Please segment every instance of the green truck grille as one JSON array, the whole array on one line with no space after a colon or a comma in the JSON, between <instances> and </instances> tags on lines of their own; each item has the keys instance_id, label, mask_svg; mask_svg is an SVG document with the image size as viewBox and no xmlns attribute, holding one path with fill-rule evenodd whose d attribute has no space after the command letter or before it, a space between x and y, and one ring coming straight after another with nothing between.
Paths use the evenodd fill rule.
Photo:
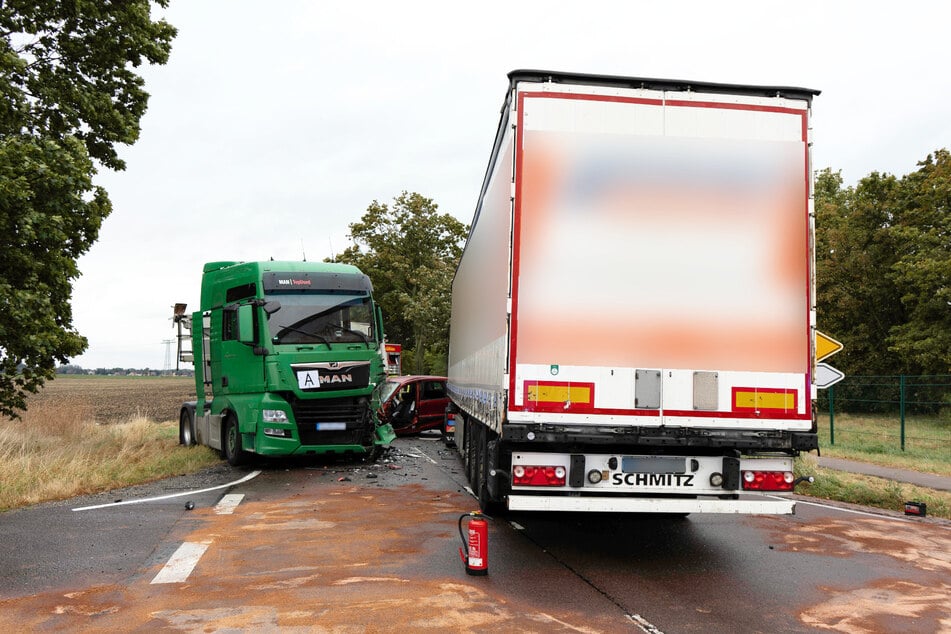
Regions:
<instances>
[{"instance_id":1,"label":"green truck grille","mask_svg":"<svg viewBox=\"0 0 951 634\"><path fill-rule=\"evenodd\" d=\"M372 441L372 424L369 410L364 399L347 397L343 398L305 400L293 398L290 402L296 423L301 444L306 445L336 445L340 444L367 445ZM345 429L320 429L330 424L342 424L346 425Z\"/></svg>"}]
</instances>

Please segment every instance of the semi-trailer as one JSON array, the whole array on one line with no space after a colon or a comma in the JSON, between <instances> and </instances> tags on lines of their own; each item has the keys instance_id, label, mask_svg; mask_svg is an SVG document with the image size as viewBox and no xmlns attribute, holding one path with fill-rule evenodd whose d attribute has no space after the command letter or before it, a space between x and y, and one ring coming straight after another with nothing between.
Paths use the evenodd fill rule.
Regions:
<instances>
[{"instance_id":1,"label":"semi-trailer","mask_svg":"<svg viewBox=\"0 0 951 634\"><path fill-rule=\"evenodd\" d=\"M499 123L465 248L453 280L448 383L455 437L473 490L485 510L693 513L793 513L793 457L818 448L814 411L815 383L814 219L811 170L811 104L818 91L794 87L741 85L530 70L511 71Z\"/></svg>"}]
</instances>

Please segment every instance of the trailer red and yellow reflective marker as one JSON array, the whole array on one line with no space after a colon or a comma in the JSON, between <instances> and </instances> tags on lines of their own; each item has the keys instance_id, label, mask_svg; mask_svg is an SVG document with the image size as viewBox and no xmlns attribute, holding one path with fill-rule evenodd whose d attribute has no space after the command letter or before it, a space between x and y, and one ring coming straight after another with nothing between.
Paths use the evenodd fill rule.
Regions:
<instances>
[{"instance_id":1,"label":"trailer red and yellow reflective marker","mask_svg":"<svg viewBox=\"0 0 951 634\"><path fill-rule=\"evenodd\" d=\"M568 411L591 410L594 406L594 396L595 384L590 382L525 381L525 387L524 400L527 408L539 411Z\"/></svg>"},{"instance_id":2,"label":"trailer red and yellow reflective marker","mask_svg":"<svg viewBox=\"0 0 951 634\"><path fill-rule=\"evenodd\" d=\"M783 413L790 412L797 412L797 390L789 389L744 387L733 387L732 392L733 412Z\"/></svg>"}]
</instances>

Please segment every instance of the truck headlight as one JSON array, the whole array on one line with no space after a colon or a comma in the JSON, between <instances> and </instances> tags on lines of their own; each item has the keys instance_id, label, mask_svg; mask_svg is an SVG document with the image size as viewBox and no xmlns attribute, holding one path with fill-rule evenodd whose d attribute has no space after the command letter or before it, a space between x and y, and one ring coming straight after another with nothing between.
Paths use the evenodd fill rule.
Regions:
<instances>
[{"instance_id":1,"label":"truck headlight","mask_svg":"<svg viewBox=\"0 0 951 634\"><path fill-rule=\"evenodd\" d=\"M277 422L288 422L287 413L283 410L265 409L262 411L263 421L272 423Z\"/></svg>"}]
</instances>

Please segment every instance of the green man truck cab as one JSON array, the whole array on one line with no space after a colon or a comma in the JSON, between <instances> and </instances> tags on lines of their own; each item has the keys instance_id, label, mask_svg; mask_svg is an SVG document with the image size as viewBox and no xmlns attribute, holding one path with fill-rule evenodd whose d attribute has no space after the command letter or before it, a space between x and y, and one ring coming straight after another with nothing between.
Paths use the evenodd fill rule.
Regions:
<instances>
[{"instance_id":1,"label":"green man truck cab","mask_svg":"<svg viewBox=\"0 0 951 634\"><path fill-rule=\"evenodd\" d=\"M231 465L243 464L251 455L274 456L337 454L373 457L396 436L389 424L380 425L370 405L371 391L386 374L381 312L373 302L371 280L354 266L334 263L269 261L265 262L214 262L204 265L201 292L201 309L188 316L179 304L174 318L190 336L191 350L184 349L180 334L179 358L194 363L197 401L183 403L180 414L180 442L185 445L202 444L220 450Z\"/></svg>"}]
</instances>

